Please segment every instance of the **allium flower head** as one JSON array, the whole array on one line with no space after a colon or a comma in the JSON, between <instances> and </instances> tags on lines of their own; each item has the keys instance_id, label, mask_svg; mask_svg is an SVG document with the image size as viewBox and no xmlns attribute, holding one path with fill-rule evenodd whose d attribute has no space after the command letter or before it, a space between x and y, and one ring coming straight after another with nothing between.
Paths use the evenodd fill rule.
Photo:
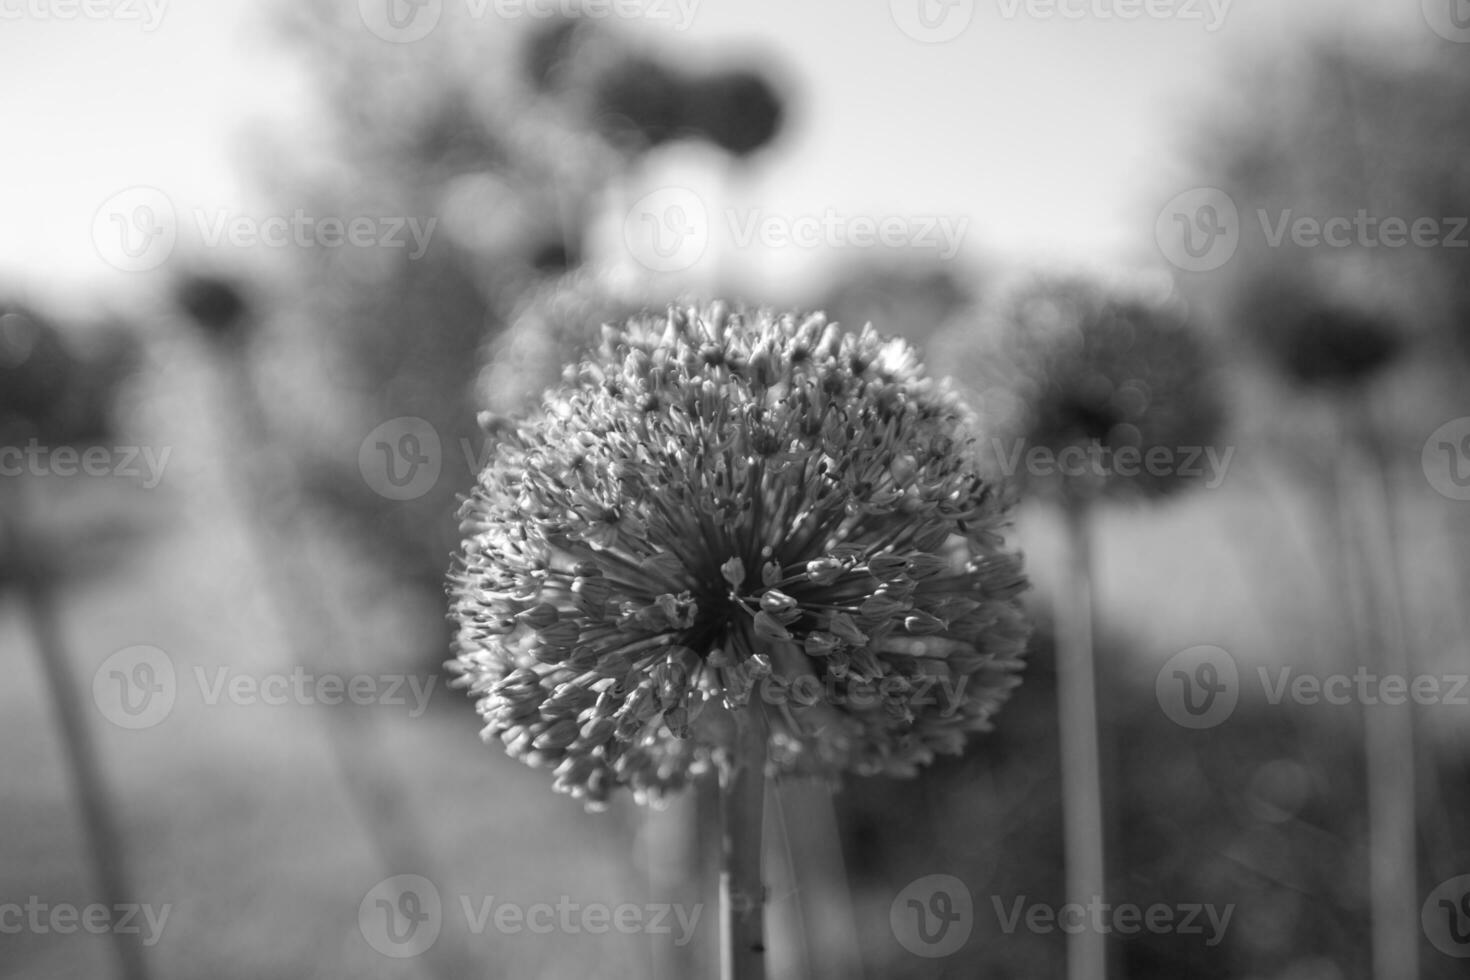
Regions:
<instances>
[{"instance_id":1,"label":"allium flower head","mask_svg":"<svg viewBox=\"0 0 1470 980\"><path fill-rule=\"evenodd\" d=\"M1078 498L1107 494L1161 495L1186 485L1184 466L1142 465L1151 451L1164 450L1155 458L1182 461L1215 442L1224 416L1205 347L1178 311L1143 298L1117 294L1080 279L1040 279L1006 293L984 310L980 323L959 323L931 346L931 357L946 364L979 406L987 425L987 454L991 462L1031 491ZM1047 451L1047 466L1029 467L1027 454L1038 448ZM1067 466L1067 451L1085 462Z\"/></svg>"},{"instance_id":2,"label":"allium flower head","mask_svg":"<svg viewBox=\"0 0 1470 980\"><path fill-rule=\"evenodd\" d=\"M454 576L453 613L460 627L454 669L478 700L485 733L527 763L555 768L556 787L599 804L620 784L645 801L679 787L730 748L741 712L764 712L772 767L785 770L909 774L939 752L958 753L969 733L982 729L1015 682L1027 631L1016 597L1024 586L1019 557L1001 549L1008 500L979 470L962 405L946 387L924 376L911 347L873 332L849 333L822 317L732 312L718 304L638 317L607 331L602 345L505 438L460 514L467 539Z\"/></svg>"},{"instance_id":3,"label":"allium flower head","mask_svg":"<svg viewBox=\"0 0 1470 980\"><path fill-rule=\"evenodd\" d=\"M1236 318L1247 336L1289 380L1307 387L1354 387L1383 372L1414 340L1406 325L1386 313L1348 299L1331 296L1328 291L1302 281L1268 279L1258 284L1237 304L1242 308Z\"/></svg>"}]
</instances>

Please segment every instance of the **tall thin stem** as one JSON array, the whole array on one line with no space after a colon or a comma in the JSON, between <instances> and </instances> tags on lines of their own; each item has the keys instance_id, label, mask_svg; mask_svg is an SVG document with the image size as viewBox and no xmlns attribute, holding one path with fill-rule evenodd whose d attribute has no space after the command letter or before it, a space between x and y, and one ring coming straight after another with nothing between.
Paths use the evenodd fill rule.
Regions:
<instances>
[{"instance_id":1,"label":"tall thin stem","mask_svg":"<svg viewBox=\"0 0 1470 980\"><path fill-rule=\"evenodd\" d=\"M1056 605L1056 651L1067 902L1084 905L1103 900L1105 880L1103 811L1093 643L1093 589L1087 508L1082 502L1070 501L1064 505L1066 542L1063 581ZM1082 929L1068 934L1067 973L1069 980L1103 980L1106 976L1106 937L1100 930Z\"/></svg>"},{"instance_id":2,"label":"tall thin stem","mask_svg":"<svg viewBox=\"0 0 1470 980\"><path fill-rule=\"evenodd\" d=\"M766 948L764 930L765 887L762 878L762 849L765 799L766 723L759 700L753 698L748 708L736 718L739 733L737 757L721 772L722 860L720 883L721 925L721 980L763 980L766 975Z\"/></svg>"},{"instance_id":3,"label":"tall thin stem","mask_svg":"<svg viewBox=\"0 0 1470 980\"><path fill-rule=\"evenodd\" d=\"M1373 975L1380 979L1417 975L1419 928L1418 923L1415 753L1412 706L1379 701L1363 705L1366 780L1369 816L1369 866ZM1360 404L1346 413L1352 424L1341 444L1343 450L1336 472L1344 517L1343 526L1363 614L1365 635L1359 643L1359 660L1381 677L1407 677L1411 668L1404 619L1402 577L1393 535L1385 461L1376 443L1372 419Z\"/></svg>"},{"instance_id":4,"label":"tall thin stem","mask_svg":"<svg viewBox=\"0 0 1470 980\"><path fill-rule=\"evenodd\" d=\"M43 550L30 537L27 488L21 484L9 496L12 507L9 537L20 568L20 590L60 733L80 811L95 884L112 918L110 933L123 980L146 980L148 972L143 950L135 938L120 927L128 904L137 900L127 868L125 841L115 818L65 642L58 614L54 586Z\"/></svg>"}]
</instances>

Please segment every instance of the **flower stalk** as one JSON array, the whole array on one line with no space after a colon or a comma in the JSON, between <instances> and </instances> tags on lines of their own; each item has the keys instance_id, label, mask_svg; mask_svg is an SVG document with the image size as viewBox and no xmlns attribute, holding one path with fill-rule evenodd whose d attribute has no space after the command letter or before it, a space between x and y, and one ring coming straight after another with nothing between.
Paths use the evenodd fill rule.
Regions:
<instances>
[{"instance_id":1,"label":"flower stalk","mask_svg":"<svg viewBox=\"0 0 1470 980\"><path fill-rule=\"evenodd\" d=\"M1407 706L1378 703L1363 705L1365 774L1367 782L1371 940L1374 978L1417 975L1419 928L1418 924L1416 766L1413 715ZM1359 401L1344 406L1343 416L1348 422L1335 472L1350 586L1349 599L1359 610L1357 660L1368 663L1379 676L1411 676L1411 663L1406 636L1402 575L1393 534L1388 467L1367 405Z\"/></svg>"},{"instance_id":2,"label":"flower stalk","mask_svg":"<svg viewBox=\"0 0 1470 980\"><path fill-rule=\"evenodd\" d=\"M1093 634L1093 580L1088 507L1084 502L1073 498L1064 504L1066 546L1063 590L1056 607L1056 651L1067 902L1084 906L1103 899L1105 885L1104 830ZM1106 975L1106 936L1095 929L1083 929L1068 934L1068 980L1103 980Z\"/></svg>"},{"instance_id":3,"label":"flower stalk","mask_svg":"<svg viewBox=\"0 0 1470 980\"><path fill-rule=\"evenodd\" d=\"M738 756L722 768L720 792L722 823L720 970L721 980L763 980L766 975L766 949L764 923L766 892L762 874L767 728L758 703L739 720Z\"/></svg>"},{"instance_id":4,"label":"flower stalk","mask_svg":"<svg viewBox=\"0 0 1470 980\"><path fill-rule=\"evenodd\" d=\"M22 482L8 495L11 503L9 526L0 529L0 541L10 541L22 574L19 588L69 767L88 848L95 887L99 888L99 897L112 916L111 934L119 975L125 980L147 980L149 974L144 952L134 937L119 927L124 909L137 897L128 872L126 843L117 821L102 773L102 766L90 731L58 614L55 591L45 552L30 532L28 487Z\"/></svg>"}]
</instances>

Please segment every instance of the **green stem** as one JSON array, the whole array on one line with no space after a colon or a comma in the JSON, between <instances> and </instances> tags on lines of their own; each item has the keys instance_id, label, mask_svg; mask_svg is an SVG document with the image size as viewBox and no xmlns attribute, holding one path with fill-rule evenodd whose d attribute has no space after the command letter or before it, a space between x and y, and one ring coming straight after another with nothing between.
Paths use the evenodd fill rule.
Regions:
<instances>
[{"instance_id":1,"label":"green stem","mask_svg":"<svg viewBox=\"0 0 1470 980\"><path fill-rule=\"evenodd\" d=\"M765 886L762 877L762 850L765 792L766 724L760 703L754 698L746 710L736 716L739 735L737 757L721 772L722 860L720 883L721 924L720 950L721 980L764 980L766 973L766 949L764 927Z\"/></svg>"},{"instance_id":2,"label":"green stem","mask_svg":"<svg viewBox=\"0 0 1470 980\"><path fill-rule=\"evenodd\" d=\"M1087 509L1081 502L1064 504L1066 557L1062 588L1056 607L1056 651L1067 901L1085 906L1104 899L1105 878L1103 812L1093 644L1093 589ZM1068 935L1067 976L1071 980L1103 980L1106 976L1106 939L1100 931L1085 928Z\"/></svg>"}]
</instances>

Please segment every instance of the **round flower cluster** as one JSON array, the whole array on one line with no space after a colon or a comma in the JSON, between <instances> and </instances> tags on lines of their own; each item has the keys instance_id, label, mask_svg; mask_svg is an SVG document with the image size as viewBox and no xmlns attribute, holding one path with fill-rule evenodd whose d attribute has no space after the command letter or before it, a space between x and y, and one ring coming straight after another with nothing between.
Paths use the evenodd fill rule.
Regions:
<instances>
[{"instance_id":1,"label":"round flower cluster","mask_svg":"<svg viewBox=\"0 0 1470 980\"><path fill-rule=\"evenodd\" d=\"M1204 344L1176 309L1141 298L1118 294L1083 280L1042 278L1005 293L985 310L979 323L961 323L931 344L931 359L948 364L986 418L990 463L1031 491L1072 498L1125 493L1158 496L1186 485L1202 452L1214 445L1223 423L1223 409ZM1068 453L1093 463L1070 468L1050 463L1068 458ZM1048 466L1031 466L1035 451L1044 452Z\"/></svg>"},{"instance_id":2,"label":"round flower cluster","mask_svg":"<svg viewBox=\"0 0 1470 980\"><path fill-rule=\"evenodd\" d=\"M466 540L453 577L453 614L458 624L457 657L451 664L487 722L483 733L529 764L554 768L556 787L597 804L625 785L643 802L678 788L732 749L741 712L763 712L773 770L908 775L939 753L958 753L970 732L982 730L1015 683L1029 631L1017 598L1024 586L1019 557L1002 549L1009 500L999 486L982 476L963 406L946 387L927 377L904 342L844 331L823 317L734 311L718 304L638 317L607 331L600 350L576 366L536 411L509 427L461 514Z\"/></svg>"}]
</instances>

